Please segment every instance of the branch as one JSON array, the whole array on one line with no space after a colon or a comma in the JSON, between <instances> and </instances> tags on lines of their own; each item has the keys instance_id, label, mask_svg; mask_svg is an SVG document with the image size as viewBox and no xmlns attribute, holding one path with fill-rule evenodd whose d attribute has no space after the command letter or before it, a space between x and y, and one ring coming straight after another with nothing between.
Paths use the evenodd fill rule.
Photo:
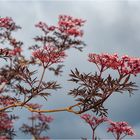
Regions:
<instances>
[{"instance_id":1,"label":"branch","mask_svg":"<svg viewBox=\"0 0 140 140\"><path fill-rule=\"evenodd\" d=\"M6 85L6 82L2 82L0 85L0 94L2 92Z\"/></svg>"},{"instance_id":2,"label":"branch","mask_svg":"<svg viewBox=\"0 0 140 140\"><path fill-rule=\"evenodd\" d=\"M42 110L38 109L37 111L37 109L33 109L33 108L26 104L23 103L25 102L18 102L7 106L3 108L0 108L0 111L2 111L6 110L10 108L16 107L20 107L20 106L24 107L30 111L30 112L45 113L60 112L65 111L70 112L75 114L79 114L79 111L74 111L73 108L80 105L82 103L78 103L74 105L64 108L49 110Z\"/></svg>"}]
</instances>

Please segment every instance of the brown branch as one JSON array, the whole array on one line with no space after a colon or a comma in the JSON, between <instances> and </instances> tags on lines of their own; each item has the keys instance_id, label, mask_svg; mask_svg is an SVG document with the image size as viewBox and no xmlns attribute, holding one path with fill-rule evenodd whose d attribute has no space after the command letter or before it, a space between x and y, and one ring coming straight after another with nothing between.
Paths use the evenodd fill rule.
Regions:
<instances>
[{"instance_id":1,"label":"brown branch","mask_svg":"<svg viewBox=\"0 0 140 140\"><path fill-rule=\"evenodd\" d=\"M39 89L43 79L45 72L46 69L43 64L43 70L40 81L38 85L38 89Z\"/></svg>"},{"instance_id":2,"label":"brown branch","mask_svg":"<svg viewBox=\"0 0 140 140\"><path fill-rule=\"evenodd\" d=\"M80 105L82 103L78 103L74 105L64 108L57 109L47 110L34 109L28 105L23 103L24 102L18 102L7 106L3 108L0 108L0 111L4 111L10 108L16 107L20 107L21 106L27 109L31 112L44 113L60 112L65 111L70 112L75 114L79 114L79 111L77 111L73 110L73 108Z\"/></svg>"},{"instance_id":3,"label":"brown branch","mask_svg":"<svg viewBox=\"0 0 140 140\"><path fill-rule=\"evenodd\" d=\"M6 82L2 82L0 85L0 93L3 91L6 85Z\"/></svg>"}]
</instances>

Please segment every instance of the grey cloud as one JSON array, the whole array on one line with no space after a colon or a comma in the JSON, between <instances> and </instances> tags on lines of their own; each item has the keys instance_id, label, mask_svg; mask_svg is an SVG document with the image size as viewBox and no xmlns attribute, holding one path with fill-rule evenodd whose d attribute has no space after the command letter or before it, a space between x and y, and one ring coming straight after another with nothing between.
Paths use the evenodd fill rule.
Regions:
<instances>
[{"instance_id":1,"label":"grey cloud","mask_svg":"<svg viewBox=\"0 0 140 140\"><path fill-rule=\"evenodd\" d=\"M29 46L34 43L32 39L37 33L38 35L38 30L34 28L34 24L40 21L45 21L50 24L56 24L57 18L60 14L65 14L74 16L82 18L87 20L84 29L85 34L84 39L87 45L88 45L83 53L79 53L78 51L71 49L68 53L69 57L66 59L63 77L58 78L60 83L65 87L59 91L53 93L52 97L49 98L49 102L47 103L39 98L38 102L42 103L47 107L51 108L62 107L74 103L73 98L69 96L66 96L67 91L74 86L69 81L67 84L68 74L72 68L78 67L82 72L87 72L95 71L95 66L87 62L87 56L89 52L101 53L104 52L112 53L117 52L121 55L126 54L139 57L140 51L139 45L140 43L140 27L139 29L140 21L139 15L140 9L140 1L111 1L105 2L91 1L85 2L87 1L43 1L39 2L35 1L9 2L10 1L4 2L0 1L0 12L1 16L11 16L19 24L24 28L16 34L16 38L17 37L25 42L25 51L28 45ZM112 120L117 121L122 120L126 120L136 127L136 132L140 128L138 124L140 116L139 102L140 98L138 90L134 96L130 98L126 95L113 95L106 103L106 107L109 108L109 116ZM55 118L54 122L51 126L51 130L49 131L50 137L63 139L71 138L90 137L91 133L89 127L80 120L79 117L75 116L72 114L63 112L65 113L56 113L52 114ZM105 133L103 125L97 132L101 138L104 137L109 138L112 136ZM23 113L22 121L17 123L16 126L19 127L28 115L27 111L22 111ZM133 80L140 86L140 76ZM47 74L45 79L54 79L53 75L49 74L49 78ZM19 133L17 138L21 138L25 135ZM31 53L26 51L26 55ZM110 73L114 74L113 72Z\"/></svg>"}]
</instances>

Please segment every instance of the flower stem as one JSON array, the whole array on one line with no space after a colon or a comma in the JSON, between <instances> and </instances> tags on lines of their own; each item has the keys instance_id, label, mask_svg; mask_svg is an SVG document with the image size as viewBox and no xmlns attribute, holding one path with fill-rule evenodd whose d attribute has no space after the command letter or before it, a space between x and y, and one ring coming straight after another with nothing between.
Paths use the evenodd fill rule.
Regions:
<instances>
[{"instance_id":1,"label":"flower stem","mask_svg":"<svg viewBox=\"0 0 140 140\"><path fill-rule=\"evenodd\" d=\"M38 89L39 88L42 82L45 72L46 68L44 67L43 66L43 70L40 81L38 85Z\"/></svg>"}]
</instances>

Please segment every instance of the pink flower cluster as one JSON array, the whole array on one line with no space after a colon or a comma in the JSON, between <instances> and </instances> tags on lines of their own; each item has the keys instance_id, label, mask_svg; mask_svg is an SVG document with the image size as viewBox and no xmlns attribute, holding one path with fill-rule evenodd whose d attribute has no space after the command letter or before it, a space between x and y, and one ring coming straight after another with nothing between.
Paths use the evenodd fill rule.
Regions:
<instances>
[{"instance_id":1,"label":"pink flower cluster","mask_svg":"<svg viewBox=\"0 0 140 140\"><path fill-rule=\"evenodd\" d=\"M62 51L58 51L58 49L52 46L46 46L42 49L38 49L33 52L33 56L36 58L37 58L45 65L46 63L46 66L50 65L54 63L58 63L62 62L62 59L66 56L64 52Z\"/></svg>"},{"instance_id":2,"label":"pink flower cluster","mask_svg":"<svg viewBox=\"0 0 140 140\"><path fill-rule=\"evenodd\" d=\"M45 23L40 21L39 23L34 26L40 28L43 32L48 33L49 31L53 31L57 28L54 26L49 26Z\"/></svg>"},{"instance_id":3,"label":"pink flower cluster","mask_svg":"<svg viewBox=\"0 0 140 140\"><path fill-rule=\"evenodd\" d=\"M16 56L22 53L20 52L22 51L20 47L18 47L14 48L14 49L9 51L9 55L12 56Z\"/></svg>"},{"instance_id":4,"label":"pink flower cluster","mask_svg":"<svg viewBox=\"0 0 140 140\"><path fill-rule=\"evenodd\" d=\"M8 140L10 139L5 136L0 136L0 140Z\"/></svg>"},{"instance_id":5,"label":"pink flower cluster","mask_svg":"<svg viewBox=\"0 0 140 140\"><path fill-rule=\"evenodd\" d=\"M113 135L117 140L121 140L123 138L127 135L131 136L135 135L135 134L131 126L129 126L127 122L114 122L109 119L105 117L103 117L97 118L89 114L84 114L80 117L85 120L85 122L89 124L93 131L93 136L95 132L95 130L97 127L98 126L104 122L110 123L108 124L111 125L107 128L107 132L109 132L113 133Z\"/></svg>"},{"instance_id":6,"label":"pink flower cluster","mask_svg":"<svg viewBox=\"0 0 140 140\"><path fill-rule=\"evenodd\" d=\"M114 122L110 121L110 126L107 131L108 132L110 132L114 134L118 137L120 138L122 134L126 135L130 135L131 136L135 135L134 131L133 131L132 127L129 126L128 123L124 122Z\"/></svg>"},{"instance_id":7,"label":"pink flower cluster","mask_svg":"<svg viewBox=\"0 0 140 140\"><path fill-rule=\"evenodd\" d=\"M80 117L86 121L86 123L87 123L91 126L95 128L96 127L100 124L108 120L107 119L106 117L102 117L98 118L94 116L92 116L89 114L84 114Z\"/></svg>"},{"instance_id":8,"label":"pink flower cluster","mask_svg":"<svg viewBox=\"0 0 140 140\"><path fill-rule=\"evenodd\" d=\"M88 61L94 63L99 66L100 64L101 66L101 67L105 69L107 68L111 68L115 70L118 70L120 74L129 74L138 75L136 74L140 73L140 58L130 57L126 55L121 57L120 59L116 53L112 55L107 53L100 54L90 53L88 57L89 57Z\"/></svg>"},{"instance_id":9,"label":"pink flower cluster","mask_svg":"<svg viewBox=\"0 0 140 140\"><path fill-rule=\"evenodd\" d=\"M34 114L32 117L31 117L28 119L35 120L40 120L42 122L47 123L51 123L53 121L53 117L51 116L46 116L45 114L39 113Z\"/></svg>"},{"instance_id":10,"label":"pink flower cluster","mask_svg":"<svg viewBox=\"0 0 140 140\"><path fill-rule=\"evenodd\" d=\"M59 18L59 22L58 23L59 27L57 28L62 32L60 33L65 33L70 36L76 36L74 37L81 36L83 35L83 31L81 30L80 29L81 25L82 27L85 22L85 20L74 18L70 16L64 15L60 15Z\"/></svg>"},{"instance_id":11,"label":"pink flower cluster","mask_svg":"<svg viewBox=\"0 0 140 140\"><path fill-rule=\"evenodd\" d=\"M23 50L19 47L17 47L11 50L7 49L2 49L1 47L0 51L0 55L7 56L7 57L20 55L22 51Z\"/></svg>"},{"instance_id":12,"label":"pink flower cluster","mask_svg":"<svg viewBox=\"0 0 140 140\"><path fill-rule=\"evenodd\" d=\"M0 116L0 131L5 131L13 127L13 123L11 119L10 121L8 114L4 113L1 113Z\"/></svg>"},{"instance_id":13,"label":"pink flower cluster","mask_svg":"<svg viewBox=\"0 0 140 140\"><path fill-rule=\"evenodd\" d=\"M0 96L0 105L6 106L9 105L14 104L16 101L17 100L13 98L8 96Z\"/></svg>"},{"instance_id":14,"label":"pink flower cluster","mask_svg":"<svg viewBox=\"0 0 140 140\"><path fill-rule=\"evenodd\" d=\"M38 114L38 119L42 122L46 122L51 123L53 121L53 117L51 116L47 116L43 114Z\"/></svg>"},{"instance_id":15,"label":"pink flower cluster","mask_svg":"<svg viewBox=\"0 0 140 140\"><path fill-rule=\"evenodd\" d=\"M20 27L17 27L12 19L13 18L6 17L4 18L0 18L0 28L4 28L8 30L14 30Z\"/></svg>"},{"instance_id":16,"label":"pink flower cluster","mask_svg":"<svg viewBox=\"0 0 140 140\"><path fill-rule=\"evenodd\" d=\"M59 17L58 26L49 26L45 23L40 21L39 23L35 25L35 26L39 28L45 33L49 33L50 31L54 31L56 29L62 33L67 34L65 35L77 37L79 36L81 37L83 36L83 32L80 28L82 27L85 22L85 20L74 18L70 16L64 15L60 15Z\"/></svg>"}]
</instances>

